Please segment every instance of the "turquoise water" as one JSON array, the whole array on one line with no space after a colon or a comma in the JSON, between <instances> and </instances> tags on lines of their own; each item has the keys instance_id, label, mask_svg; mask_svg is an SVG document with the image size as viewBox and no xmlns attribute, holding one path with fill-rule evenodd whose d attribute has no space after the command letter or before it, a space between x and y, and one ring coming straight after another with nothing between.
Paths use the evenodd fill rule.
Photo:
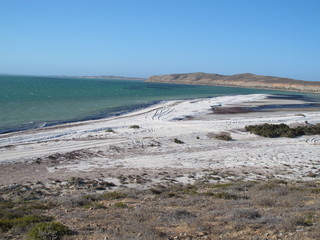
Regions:
<instances>
[{"instance_id":1,"label":"turquoise water","mask_svg":"<svg viewBox=\"0 0 320 240\"><path fill-rule=\"evenodd\" d=\"M12 76L1 75L0 80L0 133L39 127L68 122L95 119L122 114L129 111L147 106L160 100L178 99L232 95L260 93L283 94L293 94L291 93L267 90L221 87L150 83L146 83L141 81L102 79L89 79L50 77Z\"/></svg>"}]
</instances>

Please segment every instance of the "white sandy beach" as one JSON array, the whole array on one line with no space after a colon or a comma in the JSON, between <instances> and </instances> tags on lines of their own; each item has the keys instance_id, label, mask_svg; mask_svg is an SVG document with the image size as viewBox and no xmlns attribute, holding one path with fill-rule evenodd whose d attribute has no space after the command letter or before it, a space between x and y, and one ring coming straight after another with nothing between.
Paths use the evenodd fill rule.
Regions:
<instances>
[{"instance_id":1,"label":"white sandy beach","mask_svg":"<svg viewBox=\"0 0 320 240\"><path fill-rule=\"evenodd\" d=\"M42 181L47 182L53 179L68 179L73 176L107 179L120 185L119 176L138 175L143 175L146 180L145 185L150 185L163 181L191 183L199 179L210 181L245 180L252 180L272 178L302 180L309 180L320 177L320 136L304 136L296 138L265 138L253 135L243 130L246 125L269 123L284 123L291 125L315 124L320 122L320 114L319 109L291 109L269 112L260 112L229 114L213 114L211 108L255 106L270 104L299 104L303 101L271 99L261 94L163 102L145 109L121 116L105 119L70 124L0 135L0 162L1 170L0 185L12 184L27 181ZM221 132L231 133L232 141L222 141L211 137ZM130 181L125 186L137 185L136 181ZM179 144L174 142L175 137L185 143ZM137 124L140 128L129 128Z\"/></svg>"}]
</instances>

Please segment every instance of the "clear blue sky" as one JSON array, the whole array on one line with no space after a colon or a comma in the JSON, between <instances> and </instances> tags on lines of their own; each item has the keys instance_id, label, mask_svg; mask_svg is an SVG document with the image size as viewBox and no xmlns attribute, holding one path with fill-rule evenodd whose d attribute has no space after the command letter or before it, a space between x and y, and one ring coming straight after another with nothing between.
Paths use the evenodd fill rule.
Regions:
<instances>
[{"instance_id":1,"label":"clear blue sky","mask_svg":"<svg viewBox=\"0 0 320 240\"><path fill-rule=\"evenodd\" d=\"M320 80L320 0L315 0L0 0L0 73L40 75L114 75L144 77L156 74L199 72L230 74L250 72L258 74L288 77L305 80Z\"/></svg>"}]
</instances>

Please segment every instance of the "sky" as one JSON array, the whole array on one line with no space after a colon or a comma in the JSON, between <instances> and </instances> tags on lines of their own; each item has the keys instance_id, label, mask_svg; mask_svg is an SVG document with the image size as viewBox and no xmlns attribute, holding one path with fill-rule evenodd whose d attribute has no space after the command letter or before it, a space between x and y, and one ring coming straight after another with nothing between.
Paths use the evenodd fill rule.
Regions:
<instances>
[{"instance_id":1,"label":"sky","mask_svg":"<svg viewBox=\"0 0 320 240\"><path fill-rule=\"evenodd\" d=\"M138 77L147 77L151 75L178 73L201 72L225 74L251 73L265 75L286 77L303 80L320 81L320 0L314 0L53 0L0 0L0 73L11 74L44 75L112 75Z\"/></svg>"}]
</instances>

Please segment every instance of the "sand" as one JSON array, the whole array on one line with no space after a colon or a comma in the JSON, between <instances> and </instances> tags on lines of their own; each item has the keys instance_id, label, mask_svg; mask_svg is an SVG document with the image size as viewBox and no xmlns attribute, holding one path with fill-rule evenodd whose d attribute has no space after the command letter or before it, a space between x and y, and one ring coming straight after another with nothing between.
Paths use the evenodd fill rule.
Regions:
<instances>
[{"instance_id":1,"label":"sand","mask_svg":"<svg viewBox=\"0 0 320 240\"><path fill-rule=\"evenodd\" d=\"M62 180L78 177L107 180L115 183L120 187L145 187L164 182L172 182L193 183L197 181L219 182L223 181L268 179L313 180L320 177L320 135L293 138L265 138L248 133L243 129L247 125L270 123L285 123L291 126L320 123L320 109L282 109L266 112L250 112L234 111L230 114L215 114L214 109L249 107L274 104L304 104L302 100L273 99L264 94L248 95L162 102L156 105L118 117L63 125L0 135L0 185L38 181L49 182L57 179ZM231 133L232 141L221 141L213 137L220 132ZM174 138L185 142L181 144L175 143ZM131 128L135 124L140 128Z\"/></svg>"}]
</instances>

